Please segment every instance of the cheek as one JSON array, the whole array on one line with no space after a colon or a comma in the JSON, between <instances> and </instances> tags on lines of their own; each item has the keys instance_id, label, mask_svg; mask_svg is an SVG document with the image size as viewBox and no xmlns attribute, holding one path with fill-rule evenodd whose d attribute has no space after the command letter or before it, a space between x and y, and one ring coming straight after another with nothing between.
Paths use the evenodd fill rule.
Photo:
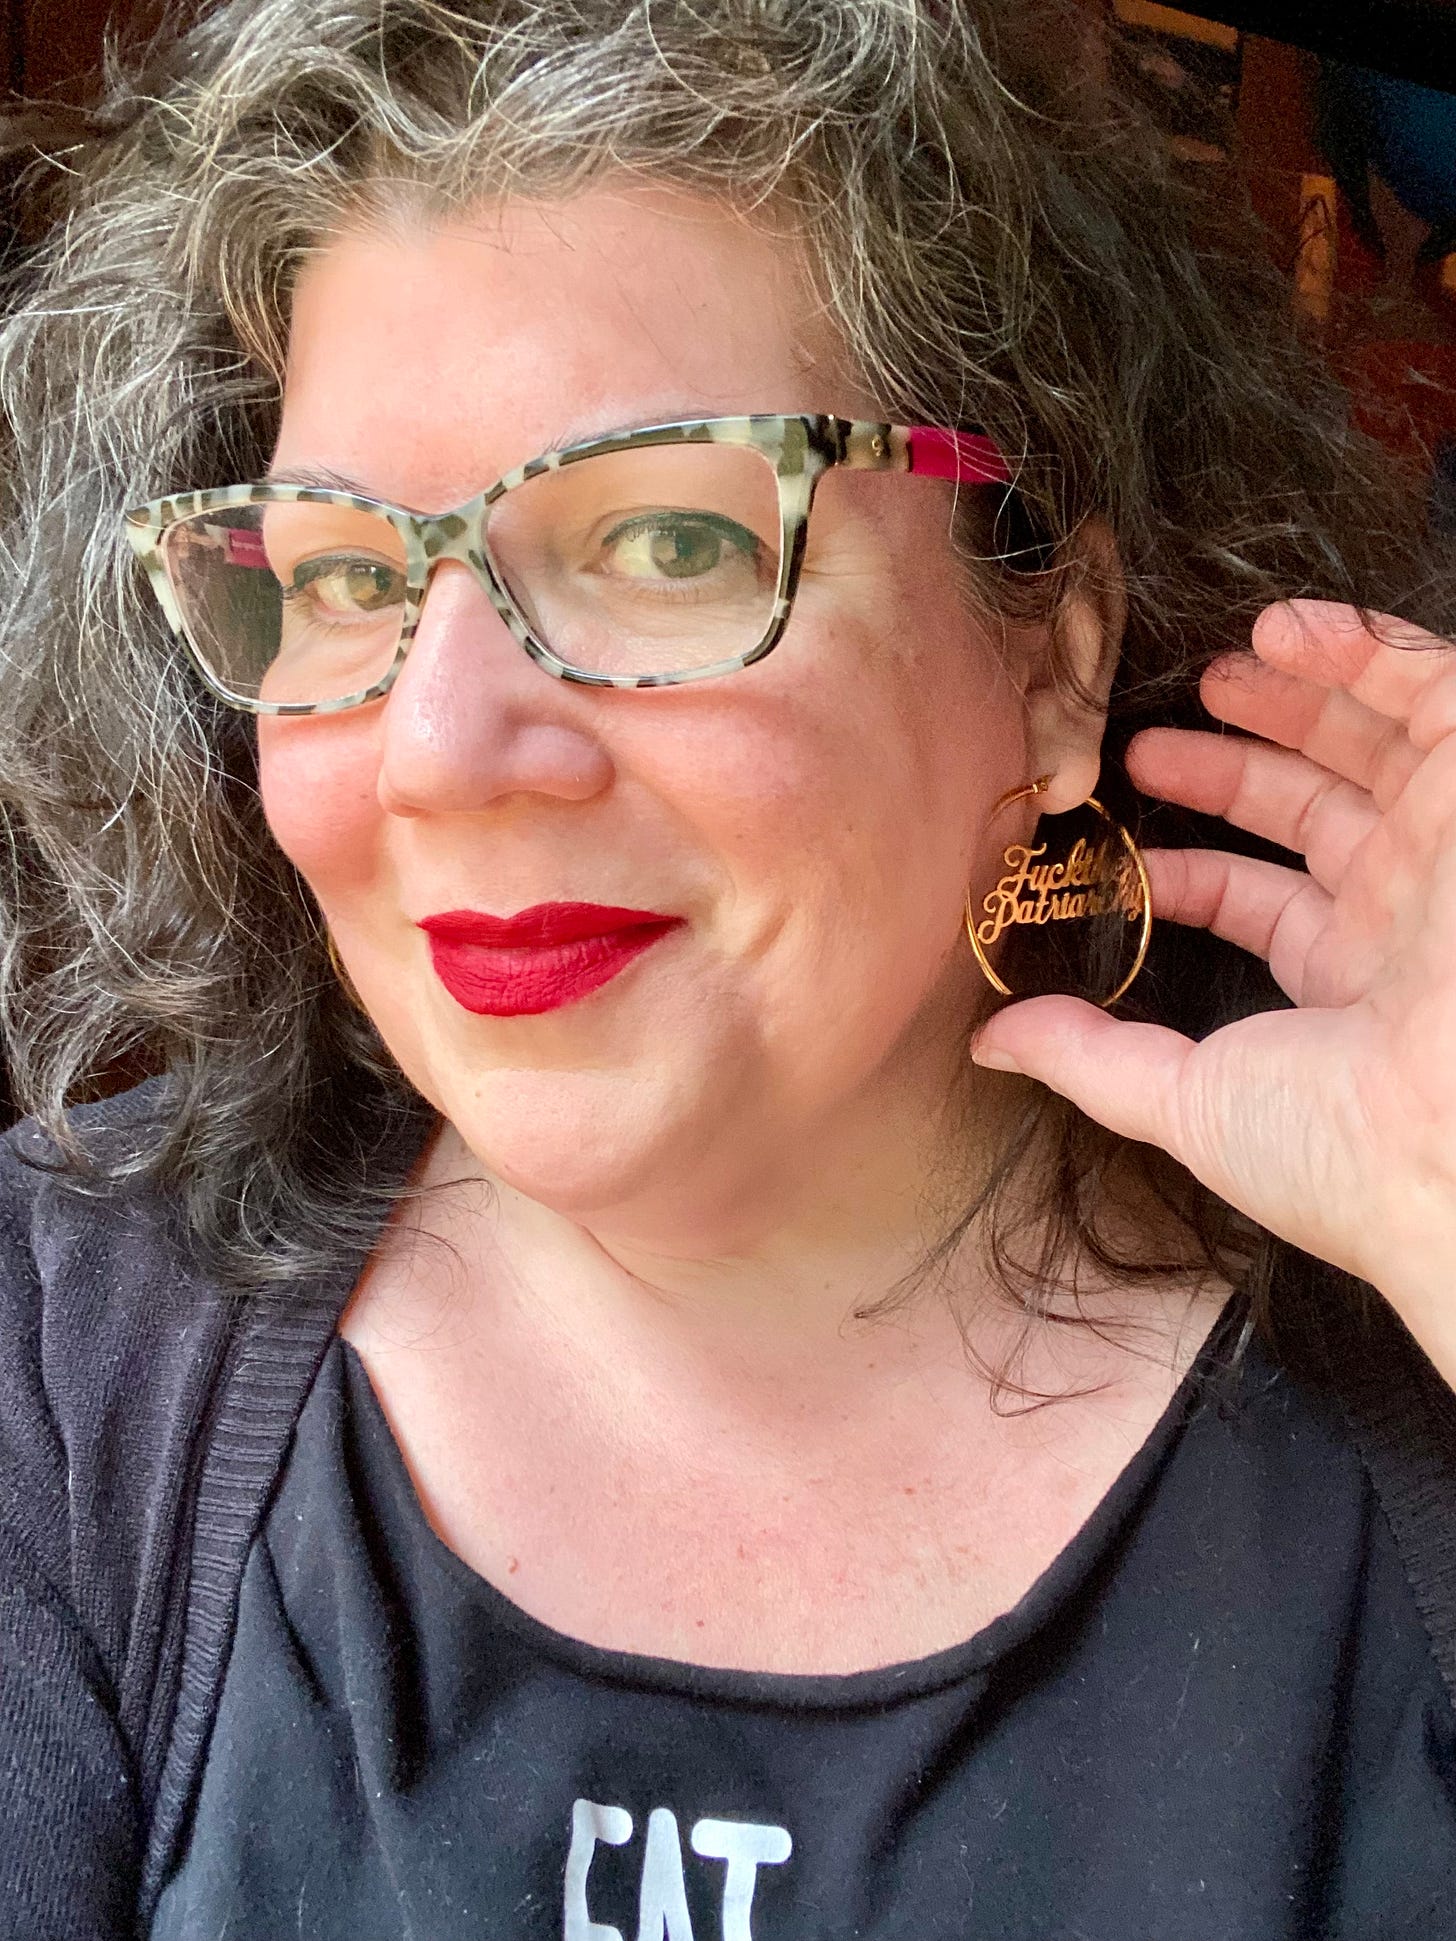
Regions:
<instances>
[{"instance_id":1,"label":"cheek","mask_svg":"<svg viewBox=\"0 0 1456 1941\"><path fill-rule=\"evenodd\" d=\"M358 715L296 719L258 718L258 758L260 790L266 819L276 842L311 886L326 897L374 875L381 815L377 792L378 748L373 725Z\"/></svg>"},{"instance_id":2,"label":"cheek","mask_svg":"<svg viewBox=\"0 0 1456 1941\"><path fill-rule=\"evenodd\" d=\"M952 613L898 637L842 616L814 625L806 612L798 634L764 665L719 689L709 710L706 688L687 699L679 723L660 716L650 756L664 792L693 826L693 844L715 854L743 898L734 898L739 922L772 925L780 948L835 963L835 974L850 977L864 958L939 950L952 932L992 801L1016 773L1022 740L1017 698L986 647Z\"/></svg>"},{"instance_id":3,"label":"cheek","mask_svg":"<svg viewBox=\"0 0 1456 1941\"><path fill-rule=\"evenodd\" d=\"M936 602L905 600L900 626L834 628L823 658L840 672L828 690L820 747L828 816L861 841L882 851L892 880L963 862L995 795L1020 776L1024 741L1021 698L989 641L968 625L958 602Z\"/></svg>"}]
</instances>

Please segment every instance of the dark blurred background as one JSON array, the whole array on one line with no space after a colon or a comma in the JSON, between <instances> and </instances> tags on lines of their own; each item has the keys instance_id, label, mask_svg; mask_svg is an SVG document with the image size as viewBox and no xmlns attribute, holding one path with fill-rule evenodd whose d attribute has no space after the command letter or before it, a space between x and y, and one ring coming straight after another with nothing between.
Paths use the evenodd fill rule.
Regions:
<instances>
[{"instance_id":1,"label":"dark blurred background","mask_svg":"<svg viewBox=\"0 0 1456 1941\"><path fill-rule=\"evenodd\" d=\"M59 88L84 88L86 78L99 67L103 37L109 21L126 30L149 31L162 16L163 0L144 0L141 5L103 0L5 0L0 25L0 67L11 91L43 95Z\"/></svg>"},{"instance_id":2,"label":"dark blurred background","mask_svg":"<svg viewBox=\"0 0 1456 1941\"><path fill-rule=\"evenodd\" d=\"M1269 248L1289 277L1291 303L1343 374L1364 427L1429 470L1431 515L1443 529L1456 532L1456 91L1456 4L1456 0L1213 0L1192 10L1144 0L1083 0L1089 11L1117 20L1154 95L1170 142L1192 171L1242 177L1266 225Z\"/></svg>"}]
</instances>

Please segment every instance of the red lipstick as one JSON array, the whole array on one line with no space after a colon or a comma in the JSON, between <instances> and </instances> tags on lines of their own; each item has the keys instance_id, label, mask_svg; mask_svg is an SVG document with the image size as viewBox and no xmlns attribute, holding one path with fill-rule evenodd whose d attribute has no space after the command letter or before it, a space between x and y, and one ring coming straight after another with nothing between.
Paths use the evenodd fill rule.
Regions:
<instances>
[{"instance_id":1,"label":"red lipstick","mask_svg":"<svg viewBox=\"0 0 1456 1941\"><path fill-rule=\"evenodd\" d=\"M504 918L468 910L457 910L426 917L418 925L429 935L432 965L447 990L464 1009L476 1014L499 1016L534 1015L573 1002L610 981L632 960L681 923L681 918L629 908L582 903L545 903Z\"/></svg>"}]
</instances>

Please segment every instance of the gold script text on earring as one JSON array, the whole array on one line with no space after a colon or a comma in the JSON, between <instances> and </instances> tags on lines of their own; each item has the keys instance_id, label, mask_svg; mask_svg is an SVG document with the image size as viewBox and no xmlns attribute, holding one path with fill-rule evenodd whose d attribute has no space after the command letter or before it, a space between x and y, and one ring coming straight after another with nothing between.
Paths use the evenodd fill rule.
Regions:
<instances>
[{"instance_id":1,"label":"gold script text on earring","mask_svg":"<svg viewBox=\"0 0 1456 1941\"><path fill-rule=\"evenodd\" d=\"M1130 922L1144 915L1137 870L1128 856L1115 856L1112 840L1092 845L1080 837L1062 864L1038 864L1047 846L1010 845L1002 855L1008 870L982 902L987 917L976 927L976 938L984 945L994 944L1006 927L1112 914L1120 910Z\"/></svg>"}]
</instances>

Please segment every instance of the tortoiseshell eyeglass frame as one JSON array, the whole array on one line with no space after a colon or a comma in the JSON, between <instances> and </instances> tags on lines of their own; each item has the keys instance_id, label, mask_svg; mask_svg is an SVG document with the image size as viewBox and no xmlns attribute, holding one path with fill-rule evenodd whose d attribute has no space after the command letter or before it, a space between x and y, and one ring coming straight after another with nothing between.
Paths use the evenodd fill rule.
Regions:
<instances>
[{"instance_id":1,"label":"tortoiseshell eyeglass frame","mask_svg":"<svg viewBox=\"0 0 1456 1941\"><path fill-rule=\"evenodd\" d=\"M528 460L454 510L426 515L359 495L309 485L260 483L171 494L124 514L125 533L148 572L155 595L172 630L184 642L207 685L224 703L259 715L307 715L343 711L386 695L397 677L415 633L433 568L447 558L464 564L474 573L517 642L538 665L557 678L586 685L628 689L677 685L733 673L765 657L781 639L792 610L815 490L824 473L835 466L934 477L968 485L1010 485L1012 473L994 441L978 428L955 431L844 419L825 414L753 415L658 424L589 440ZM545 473L599 455L683 442L724 444L757 451L773 466L777 482L781 529L778 582L766 632L749 650L728 660L671 672L609 674L572 667L537 637L491 559L485 532L490 509L505 493ZM400 637L391 667L369 688L318 702L270 702L234 693L220 681L186 627L166 566L163 541L169 526L201 513L268 503L319 503L369 511L384 516L399 533L406 555L406 591Z\"/></svg>"}]
</instances>

